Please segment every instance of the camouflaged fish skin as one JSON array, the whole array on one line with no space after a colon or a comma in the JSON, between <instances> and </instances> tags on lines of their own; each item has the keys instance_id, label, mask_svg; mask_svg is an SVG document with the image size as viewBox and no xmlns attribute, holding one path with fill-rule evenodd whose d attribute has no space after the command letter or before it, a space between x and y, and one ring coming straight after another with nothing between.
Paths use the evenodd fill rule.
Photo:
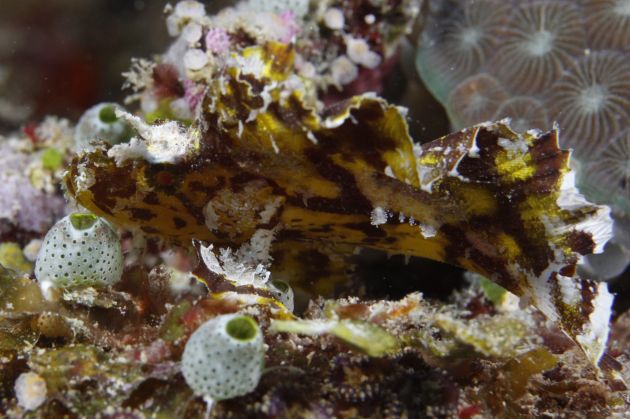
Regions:
<instances>
[{"instance_id":1,"label":"camouflaged fish skin","mask_svg":"<svg viewBox=\"0 0 630 419\"><path fill-rule=\"evenodd\" d=\"M607 208L587 203L573 187L568 152L558 149L558 131L514 133L506 122L488 123L469 128L421 146L412 144L402 110L371 94L356 96L317 112L306 81L292 74L293 48L272 41L261 47L246 48L241 55L256 58L265 64L260 74L247 73L241 68L229 67L208 86L199 115L186 134L191 141L187 151L171 161L156 162L146 155L159 144L141 136L135 142L143 145L145 155L127 154L124 148L103 148L76 156L65 178L68 192L83 206L125 228L135 229L185 245L196 239L229 246L241 245L260 229L274 230L277 242L299 248L302 243L322 242L342 246L361 246L448 262L487 276L520 297L526 297L576 341L595 365L605 349L612 298L605 285L575 277L575 266L582 255L600 251L612 232Z\"/></svg>"}]
</instances>

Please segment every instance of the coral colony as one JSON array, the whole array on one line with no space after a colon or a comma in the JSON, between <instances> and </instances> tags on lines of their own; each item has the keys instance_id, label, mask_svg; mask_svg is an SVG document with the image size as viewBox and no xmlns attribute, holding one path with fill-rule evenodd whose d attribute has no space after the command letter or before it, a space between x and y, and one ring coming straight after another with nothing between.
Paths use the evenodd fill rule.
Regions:
<instances>
[{"instance_id":1,"label":"coral colony","mask_svg":"<svg viewBox=\"0 0 630 419\"><path fill-rule=\"evenodd\" d=\"M630 190L626 181L628 175L630 107L630 5L627 0L541 1L526 2L485 0L475 1L438 0L432 3L418 49L417 67L428 88L447 109L453 126L458 129L483 121L511 117L514 130L521 131L534 128L548 130L556 120L562 131L561 147L573 147L573 165L577 172L580 189L590 199L601 204L610 205L618 232L608 246L605 257L587 256L585 266L589 274L605 278L616 277L630 262L630 228L625 221L630 214Z\"/></svg>"},{"instance_id":2,"label":"coral colony","mask_svg":"<svg viewBox=\"0 0 630 419\"><path fill-rule=\"evenodd\" d=\"M126 74L125 86L132 91L125 106L103 102L87 110L76 126L50 116L35 127L0 139L0 410L8 417L622 417L628 414L628 334L610 326L613 297L605 283L581 277L577 270L597 273L583 263L587 254L601 253L613 235L620 242L609 207L589 202L577 189L570 152L558 146L573 145L580 166L602 165L595 175L613 189L623 184L617 198L595 197L601 204L610 204L617 219L627 209L629 137L630 62L627 51L630 33L628 1L243 0L210 16L201 2L186 0L165 8L167 32L173 37L165 53L151 60L137 59ZM469 283L443 302L412 291L401 299L374 298L366 290L352 257L363 250L422 257L464 268ZM460 130L424 145L411 140L404 109L380 97L403 42L419 20L427 21L418 43L418 68L433 94L447 106L454 128ZM440 282L429 270L423 281Z\"/></svg>"}]
</instances>

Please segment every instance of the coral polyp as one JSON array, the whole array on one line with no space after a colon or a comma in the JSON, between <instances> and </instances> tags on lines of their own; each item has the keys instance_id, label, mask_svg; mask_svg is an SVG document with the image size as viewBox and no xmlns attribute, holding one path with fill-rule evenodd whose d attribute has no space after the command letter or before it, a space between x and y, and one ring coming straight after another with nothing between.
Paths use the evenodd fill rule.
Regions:
<instances>
[{"instance_id":1,"label":"coral polyp","mask_svg":"<svg viewBox=\"0 0 630 419\"><path fill-rule=\"evenodd\" d=\"M450 90L467 77L476 74L489 59L493 52L501 43L501 29L505 24L506 14L509 9L505 2L490 0L469 2L458 2L454 1L436 2L431 6L437 9L434 13L440 20L440 24L429 22L421 40L418 61L423 76L428 78L427 84L432 91L440 100L444 100Z\"/></svg>"},{"instance_id":2,"label":"coral polyp","mask_svg":"<svg viewBox=\"0 0 630 419\"><path fill-rule=\"evenodd\" d=\"M586 27L593 46L597 48L615 48L623 49L627 51L630 47L630 2L627 0L585 0L584 2Z\"/></svg>"},{"instance_id":3,"label":"coral polyp","mask_svg":"<svg viewBox=\"0 0 630 419\"><path fill-rule=\"evenodd\" d=\"M546 107L539 101L531 97L525 96L517 96L504 101L499 107L494 115L491 119L497 120L505 118L510 118L512 128L516 131L523 132L529 129L543 129L549 126L549 113Z\"/></svg>"},{"instance_id":4,"label":"coral polyp","mask_svg":"<svg viewBox=\"0 0 630 419\"><path fill-rule=\"evenodd\" d=\"M507 93L496 79L488 74L483 73L465 79L451 91L447 102L452 113L451 121L455 127L465 127L475 123L474 121L482 121L491 119L497 111L499 107L507 98Z\"/></svg>"},{"instance_id":5,"label":"coral polyp","mask_svg":"<svg viewBox=\"0 0 630 419\"><path fill-rule=\"evenodd\" d=\"M630 63L624 55L612 52L596 52L585 57L567 69L567 73L554 84L551 90L548 104L561 125L565 127L567 142L575 147L576 155L580 157L588 155L604 144L588 140L592 138L610 138L622 128L630 119Z\"/></svg>"},{"instance_id":6,"label":"coral polyp","mask_svg":"<svg viewBox=\"0 0 630 419\"><path fill-rule=\"evenodd\" d=\"M549 2L542 1L525 4L517 9L505 23L505 29L497 50L493 56L489 65L496 73L499 79L513 91L519 93L536 93L548 88L576 58L581 55L586 47L585 35L579 10L568 2Z\"/></svg>"},{"instance_id":7,"label":"coral polyp","mask_svg":"<svg viewBox=\"0 0 630 419\"><path fill-rule=\"evenodd\" d=\"M613 211L621 216L630 212L630 128L626 128L600 149L592 161L587 167L585 172L592 174L584 182L590 193L598 196L598 200L605 202L610 205Z\"/></svg>"}]
</instances>

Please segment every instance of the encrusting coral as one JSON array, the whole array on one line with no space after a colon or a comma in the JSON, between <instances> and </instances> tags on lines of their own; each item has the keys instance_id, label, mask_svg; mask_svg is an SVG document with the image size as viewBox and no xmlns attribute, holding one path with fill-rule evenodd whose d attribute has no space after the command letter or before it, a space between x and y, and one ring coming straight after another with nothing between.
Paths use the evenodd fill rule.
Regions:
<instances>
[{"instance_id":1,"label":"encrusting coral","mask_svg":"<svg viewBox=\"0 0 630 419\"><path fill-rule=\"evenodd\" d=\"M626 413L623 366L607 348L612 299L606 284L577 277L576 266L585 255L600 252L613 233L608 207L590 203L576 190L567 152L558 146L558 130L515 132L506 121L478 124L422 145L412 143L403 110L368 91L380 89L402 38L420 11L420 1L245 1L209 17L201 3L187 0L168 8L168 32L176 38L167 52L154 61L136 60L126 78L142 110L134 114L116 106L106 119L125 123L133 134L123 142L91 141L65 165L63 183L68 197L90 213L73 213L54 226L43 241L35 270L36 279L67 273L71 280L57 283L61 293L54 299L31 277L0 268L0 407L14 417L31 408L45 416L117 416L196 417L202 415L276 417L508 417L566 413L602 416ZM469 287L453 293L448 303L429 300L416 291L398 300L361 298L361 285L337 295L356 247L448 262L472 272ZM98 264L115 264L104 274L91 269L73 275L61 261L88 249L73 249L58 232L94 232L103 228L106 240L95 234ZM16 380L28 373L44 383L43 401L16 396Z\"/></svg>"}]
</instances>

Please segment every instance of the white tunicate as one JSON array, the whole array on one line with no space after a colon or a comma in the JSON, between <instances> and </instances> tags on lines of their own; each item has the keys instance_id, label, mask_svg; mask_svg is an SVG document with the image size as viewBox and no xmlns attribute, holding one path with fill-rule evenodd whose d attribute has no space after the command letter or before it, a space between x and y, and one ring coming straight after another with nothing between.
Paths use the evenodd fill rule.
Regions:
<instances>
[{"instance_id":1,"label":"white tunicate","mask_svg":"<svg viewBox=\"0 0 630 419\"><path fill-rule=\"evenodd\" d=\"M31 411L36 409L43 404L46 399L47 393L46 381L40 376L33 372L26 372L19 375L15 382L14 389L18 404L20 406L26 410Z\"/></svg>"},{"instance_id":2,"label":"white tunicate","mask_svg":"<svg viewBox=\"0 0 630 419\"><path fill-rule=\"evenodd\" d=\"M109 286L119 281L122 275L123 265L122 251L118 235L107 222L100 218L90 214L74 213L65 217L58 222L49 230L44 239L38 254L36 262L35 275L41 287L45 291L52 286L59 288L69 288L85 286Z\"/></svg>"},{"instance_id":3,"label":"white tunicate","mask_svg":"<svg viewBox=\"0 0 630 419\"><path fill-rule=\"evenodd\" d=\"M108 103L106 102L97 104L86 111L81 117L76 127L74 139L74 147L76 152L87 151L94 149L92 143L96 141L103 141L109 144L118 144L127 140L132 136L132 129L124 120L120 119L116 116L116 111L124 109L116 103Z\"/></svg>"},{"instance_id":4,"label":"white tunicate","mask_svg":"<svg viewBox=\"0 0 630 419\"><path fill-rule=\"evenodd\" d=\"M265 350L262 333L255 320L247 316L236 314L226 314L211 319L199 327L190 337L183 352L181 364L182 372L187 383L196 394L210 400L222 400L237 397L248 393L254 390L258 384L263 371Z\"/></svg>"},{"instance_id":5,"label":"white tunicate","mask_svg":"<svg viewBox=\"0 0 630 419\"><path fill-rule=\"evenodd\" d=\"M283 281L275 280L277 281L270 281L269 287L272 293L276 299L283 303L283 304L289 311L293 312L294 308L294 292L290 285Z\"/></svg>"}]
</instances>

